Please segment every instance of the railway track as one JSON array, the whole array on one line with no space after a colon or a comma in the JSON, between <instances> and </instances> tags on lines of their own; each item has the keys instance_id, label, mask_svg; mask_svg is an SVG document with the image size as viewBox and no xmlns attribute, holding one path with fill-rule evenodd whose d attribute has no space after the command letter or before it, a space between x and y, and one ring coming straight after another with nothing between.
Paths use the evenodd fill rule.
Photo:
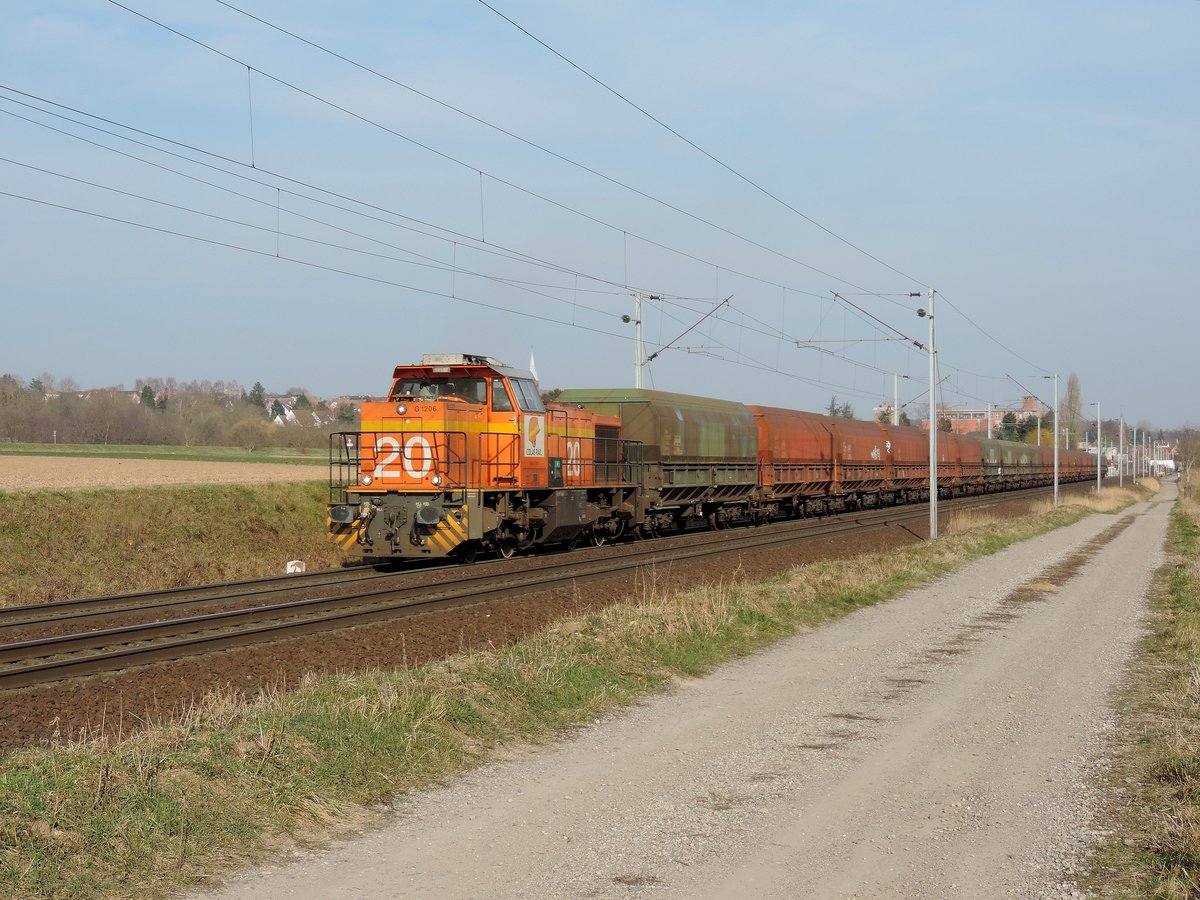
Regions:
<instances>
[{"instance_id":1,"label":"railway track","mask_svg":"<svg viewBox=\"0 0 1200 900\"><path fill-rule=\"evenodd\" d=\"M881 527L909 528L927 519L927 506L917 505L856 512L818 519L777 523L756 528L702 533L680 538L622 545L602 554L544 556L535 567L515 568L507 561L394 573L370 569L338 570L204 586L162 592L121 595L0 610L0 689L27 687L163 661L432 612L509 596L550 590L584 580L602 579L719 554L758 552L798 541L821 539ZM980 509L1050 493L1041 488L1017 493L942 501L943 510ZM154 620L17 640L11 638L35 630L107 622L124 615L142 619L152 615ZM297 594L331 587L351 593L296 598ZM233 604L233 608L197 613L205 608ZM194 614L162 618L190 608ZM261 600L282 595L287 598L274 603Z\"/></svg>"},{"instance_id":2,"label":"railway track","mask_svg":"<svg viewBox=\"0 0 1200 900\"><path fill-rule=\"evenodd\" d=\"M41 628L58 624L78 624L119 615L156 614L172 609L195 608L232 603L249 598L354 585L396 576L380 567L361 566L278 576L273 576L133 593L81 598L0 608L0 638L22 629Z\"/></svg>"}]
</instances>

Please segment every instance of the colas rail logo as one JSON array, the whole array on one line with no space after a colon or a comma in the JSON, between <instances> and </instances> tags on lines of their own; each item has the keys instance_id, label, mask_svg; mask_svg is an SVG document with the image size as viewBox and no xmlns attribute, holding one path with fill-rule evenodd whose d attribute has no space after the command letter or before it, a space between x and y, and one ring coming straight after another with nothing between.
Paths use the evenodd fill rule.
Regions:
<instances>
[{"instance_id":1,"label":"colas rail logo","mask_svg":"<svg viewBox=\"0 0 1200 900\"><path fill-rule=\"evenodd\" d=\"M525 457L544 457L544 435L543 420L541 416L531 415L526 417L525 430Z\"/></svg>"}]
</instances>

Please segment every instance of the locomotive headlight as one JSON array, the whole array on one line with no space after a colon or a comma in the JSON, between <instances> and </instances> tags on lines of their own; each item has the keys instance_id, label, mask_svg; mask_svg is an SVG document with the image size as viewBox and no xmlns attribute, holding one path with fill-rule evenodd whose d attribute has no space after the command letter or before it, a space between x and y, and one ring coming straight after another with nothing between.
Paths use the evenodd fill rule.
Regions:
<instances>
[{"instance_id":1,"label":"locomotive headlight","mask_svg":"<svg viewBox=\"0 0 1200 900\"><path fill-rule=\"evenodd\" d=\"M357 507L347 504L339 504L330 507L329 513L329 517L332 522L339 524L349 524L353 522L358 511Z\"/></svg>"},{"instance_id":2,"label":"locomotive headlight","mask_svg":"<svg viewBox=\"0 0 1200 900\"><path fill-rule=\"evenodd\" d=\"M407 411L407 406L403 403L397 405L396 410L397 414L401 415L405 415Z\"/></svg>"},{"instance_id":3,"label":"locomotive headlight","mask_svg":"<svg viewBox=\"0 0 1200 900\"><path fill-rule=\"evenodd\" d=\"M365 486L371 484L373 480L370 475L363 475L361 479L361 483Z\"/></svg>"},{"instance_id":4,"label":"locomotive headlight","mask_svg":"<svg viewBox=\"0 0 1200 900\"><path fill-rule=\"evenodd\" d=\"M436 474L431 477L431 482L434 486L438 486L442 483L442 479L440 475Z\"/></svg>"}]
</instances>

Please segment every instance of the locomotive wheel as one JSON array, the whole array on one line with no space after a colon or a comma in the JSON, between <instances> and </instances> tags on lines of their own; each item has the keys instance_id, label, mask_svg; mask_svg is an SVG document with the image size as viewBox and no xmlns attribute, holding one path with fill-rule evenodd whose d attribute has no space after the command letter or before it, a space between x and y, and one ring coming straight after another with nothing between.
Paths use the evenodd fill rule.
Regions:
<instances>
[{"instance_id":1,"label":"locomotive wheel","mask_svg":"<svg viewBox=\"0 0 1200 900\"><path fill-rule=\"evenodd\" d=\"M458 548L457 556L460 562L466 564L470 564L474 562L478 554L479 546L477 541L467 541Z\"/></svg>"},{"instance_id":2,"label":"locomotive wheel","mask_svg":"<svg viewBox=\"0 0 1200 900\"><path fill-rule=\"evenodd\" d=\"M504 559L511 559L515 555L518 548L518 543L513 539L507 538L501 540L497 547L497 552L500 557Z\"/></svg>"},{"instance_id":3,"label":"locomotive wheel","mask_svg":"<svg viewBox=\"0 0 1200 900\"><path fill-rule=\"evenodd\" d=\"M608 536L593 529L590 535L591 543L596 547L604 546L608 541Z\"/></svg>"}]
</instances>

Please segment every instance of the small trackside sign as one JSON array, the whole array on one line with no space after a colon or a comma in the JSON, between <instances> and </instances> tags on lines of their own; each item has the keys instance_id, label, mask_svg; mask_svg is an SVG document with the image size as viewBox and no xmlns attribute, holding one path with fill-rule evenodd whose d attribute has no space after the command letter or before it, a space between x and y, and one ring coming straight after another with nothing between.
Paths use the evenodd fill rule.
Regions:
<instances>
[{"instance_id":1,"label":"small trackside sign","mask_svg":"<svg viewBox=\"0 0 1200 900\"><path fill-rule=\"evenodd\" d=\"M545 444L544 417L540 415L525 415L524 442L524 456L528 458L532 457L540 458L545 456Z\"/></svg>"}]
</instances>

